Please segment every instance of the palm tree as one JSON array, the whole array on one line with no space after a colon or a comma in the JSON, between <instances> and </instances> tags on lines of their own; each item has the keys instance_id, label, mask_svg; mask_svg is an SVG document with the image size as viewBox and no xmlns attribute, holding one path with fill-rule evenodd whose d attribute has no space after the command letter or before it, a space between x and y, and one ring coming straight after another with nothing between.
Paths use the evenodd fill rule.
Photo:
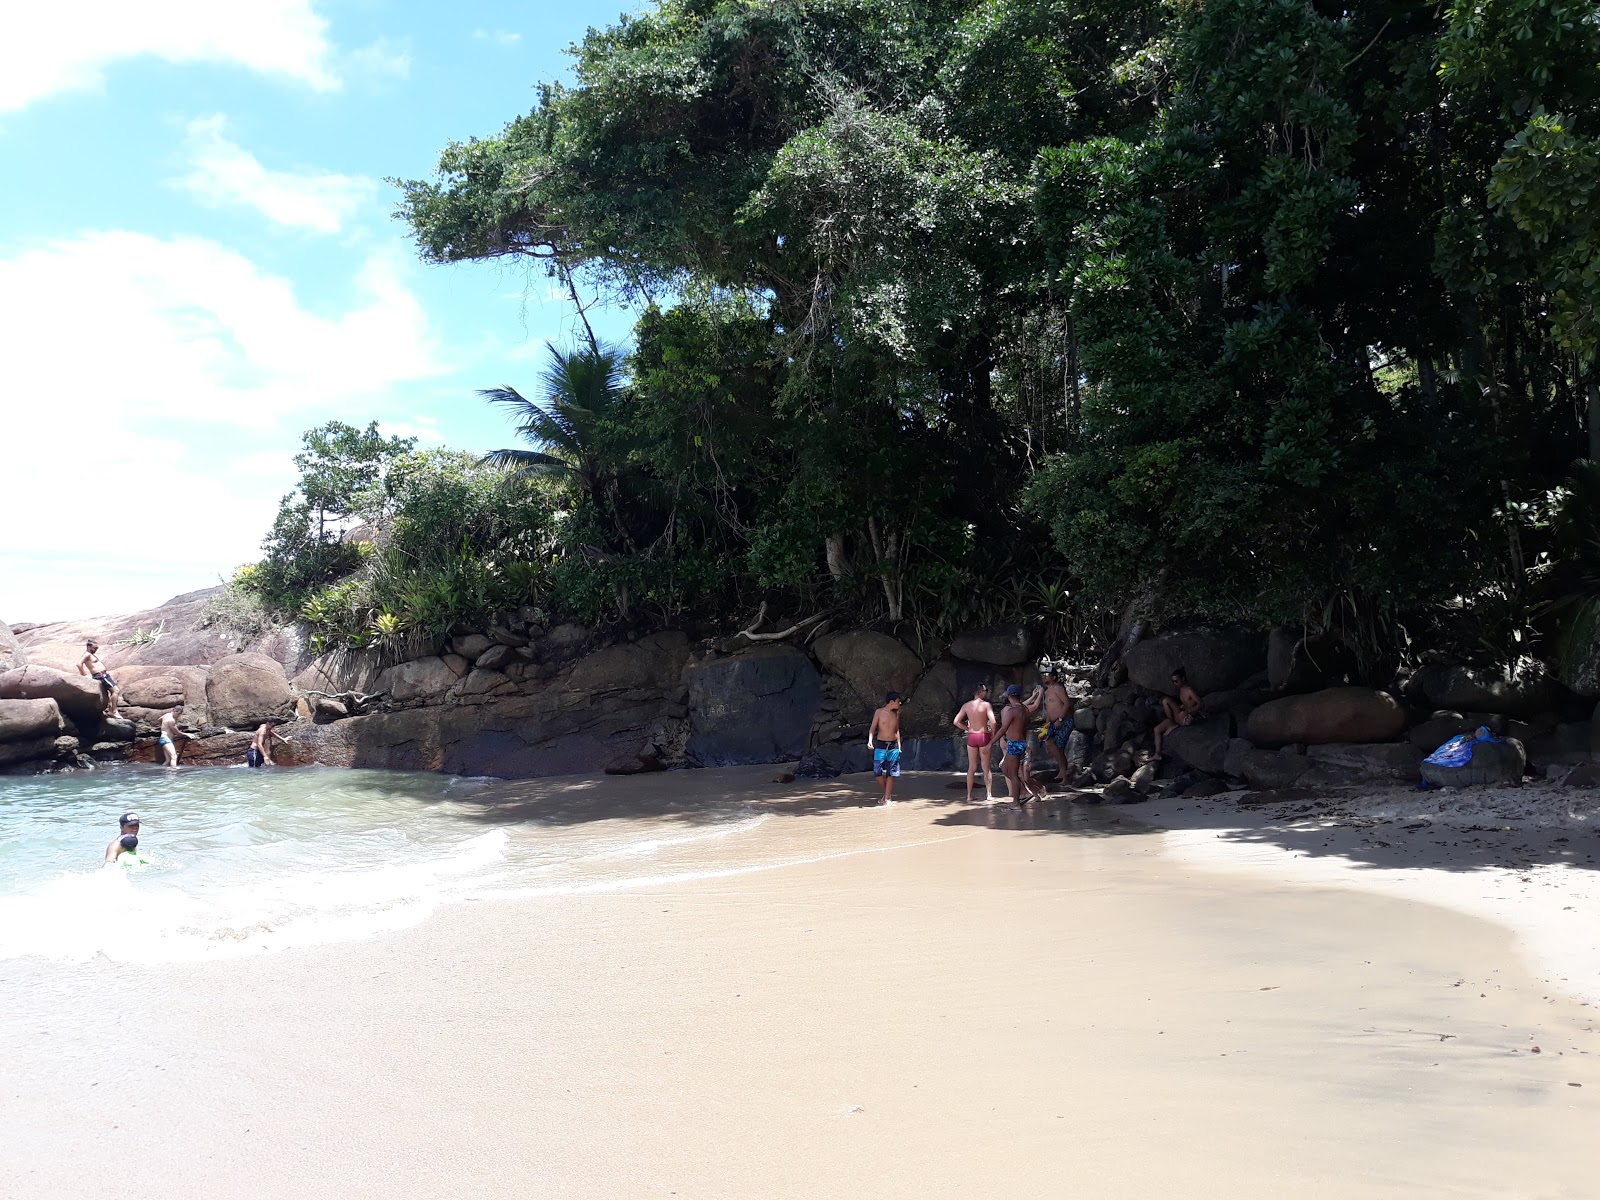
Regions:
<instances>
[{"instance_id":1,"label":"palm tree","mask_svg":"<svg viewBox=\"0 0 1600 1200\"><path fill-rule=\"evenodd\" d=\"M616 347L599 344L565 353L551 346L551 362L541 373L541 402L531 401L510 386L479 391L489 402L510 406L519 422L515 431L535 449L500 449L483 456L482 462L520 474L554 476L572 481L590 498L597 511L608 517L630 551L637 549L619 510L619 493L627 472L626 449L618 445L617 432L622 426L627 396L623 380L623 353Z\"/></svg>"}]
</instances>

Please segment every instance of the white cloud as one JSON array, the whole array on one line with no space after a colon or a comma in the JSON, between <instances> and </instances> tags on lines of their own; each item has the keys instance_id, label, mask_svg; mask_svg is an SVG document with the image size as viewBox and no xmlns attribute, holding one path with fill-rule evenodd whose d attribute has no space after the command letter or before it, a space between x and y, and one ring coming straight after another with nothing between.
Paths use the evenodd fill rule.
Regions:
<instances>
[{"instance_id":1,"label":"white cloud","mask_svg":"<svg viewBox=\"0 0 1600 1200\"><path fill-rule=\"evenodd\" d=\"M403 281L398 261L379 253L368 258L355 277L355 299L333 312L307 307L288 282L214 241L111 231L58 241L0 259L0 391L4 394L6 458L0 486L0 611L49 618L59 597L41 574L15 568L26 559L71 550L104 563L99 596L87 608L115 612L138 588L118 560L139 559L150 573L189 579L195 588L253 558L292 471L271 472L266 456L276 451L286 467L302 428L333 418L359 423L379 416L405 385L443 373L424 311Z\"/></svg>"},{"instance_id":2,"label":"white cloud","mask_svg":"<svg viewBox=\"0 0 1600 1200\"><path fill-rule=\"evenodd\" d=\"M512 47L522 42L522 33L500 30L489 31L484 29L475 29L472 35L473 39L483 41L489 41L503 47Z\"/></svg>"},{"instance_id":3,"label":"white cloud","mask_svg":"<svg viewBox=\"0 0 1600 1200\"><path fill-rule=\"evenodd\" d=\"M385 37L380 37L373 42L350 53L348 59L351 74L362 77L371 82L409 78L412 60L408 44Z\"/></svg>"},{"instance_id":4,"label":"white cloud","mask_svg":"<svg viewBox=\"0 0 1600 1200\"><path fill-rule=\"evenodd\" d=\"M335 90L341 82L331 66L333 49L327 38L327 22L313 10L312 0L251 0L231 3L220 0L78 0L74 3L12 3L4 6L4 30L0 42L0 112L17 110L48 95L102 86L106 67L116 61L152 55L172 63L207 62L240 66L258 73L288 77L318 90Z\"/></svg>"},{"instance_id":5,"label":"white cloud","mask_svg":"<svg viewBox=\"0 0 1600 1200\"><path fill-rule=\"evenodd\" d=\"M226 118L219 114L189 122L185 149L193 171L175 182L212 206L251 206L278 225L334 234L376 194L376 182L364 177L304 170L286 171L268 169L250 152L226 137Z\"/></svg>"}]
</instances>

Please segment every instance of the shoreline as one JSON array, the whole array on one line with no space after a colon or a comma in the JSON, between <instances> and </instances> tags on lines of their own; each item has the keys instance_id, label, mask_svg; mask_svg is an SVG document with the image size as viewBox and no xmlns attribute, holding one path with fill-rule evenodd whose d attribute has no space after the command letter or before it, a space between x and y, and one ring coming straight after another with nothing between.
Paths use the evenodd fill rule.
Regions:
<instances>
[{"instance_id":1,"label":"shoreline","mask_svg":"<svg viewBox=\"0 0 1600 1200\"><path fill-rule=\"evenodd\" d=\"M213 963L131 964L12 961L0 978L0 1029L19 1051L0 1067L0 1087L26 1103L4 1137L18 1198L89 1196L609 1197L1014 1197L1068 1192L1120 1199L1159 1193L1220 1197L1583 1196L1591 1171L1588 1139L1600 1107L1600 1043L1590 1011L1539 986L1503 927L1435 905L1319 885L1284 887L1263 872L1201 869L1147 818L1160 809L968 807L943 775L907 777L906 800L884 811L855 783L772 785L773 768L700 773L702 786L755 789L766 819L738 837L659 844L647 854L660 871L619 888L453 903L414 927L362 940ZM583 797L645 797L655 777L586 783ZM98 1173L84 1163L135 1162L140 1170Z\"/></svg>"}]
</instances>

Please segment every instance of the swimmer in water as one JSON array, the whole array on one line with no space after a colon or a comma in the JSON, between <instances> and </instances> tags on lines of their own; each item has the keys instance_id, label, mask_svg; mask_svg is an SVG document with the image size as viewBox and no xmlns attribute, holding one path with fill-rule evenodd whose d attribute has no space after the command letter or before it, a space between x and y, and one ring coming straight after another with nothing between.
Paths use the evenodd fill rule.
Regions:
<instances>
[{"instance_id":1,"label":"swimmer in water","mask_svg":"<svg viewBox=\"0 0 1600 1200\"><path fill-rule=\"evenodd\" d=\"M115 864L126 854L129 862L140 862L144 861L137 854L139 842L137 836L130 834L120 838L112 844L112 850L108 852L107 865Z\"/></svg>"},{"instance_id":2,"label":"swimmer in water","mask_svg":"<svg viewBox=\"0 0 1600 1200\"><path fill-rule=\"evenodd\" d=\"M119 820L119 834L106 848L105 863L112 864L125 849L133 849L122 844L131 837L137 847L137 836L140 831L140 819L137 813L125 812Z\"/></svg>"}]
</instances>

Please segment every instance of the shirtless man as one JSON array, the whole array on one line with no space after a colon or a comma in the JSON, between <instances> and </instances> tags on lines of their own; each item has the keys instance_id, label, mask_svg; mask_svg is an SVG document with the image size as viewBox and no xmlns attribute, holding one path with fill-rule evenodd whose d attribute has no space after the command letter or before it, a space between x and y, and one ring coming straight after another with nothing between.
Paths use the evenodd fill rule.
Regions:
<instances>
[{"instance_id":1,"label":"shirtless man","mask_svg":"<svg viewBox=\"0 0 1600 1200\"><path fill-rule=\"evenodd\" d=\"M986 802L993 802L992 771L992 755L997 723L994 711L988 700L988 685L980 682L974 690L973 699L964 704L951 723L966 735L968 764L967 779L967 802L972 804L976 772L981 768L985 787Z\"/></svg>"},{"instance_id":2,"label":"shirtless man","mask_svg":"<svg viewBox=\"0 0 1600 1200\"><path fill-rule=\"evenodd\" d=\"M1199 695L1188 682L1185 669L1180 666L1173 670L1171 682L1177 691L1177 701L1168 696L1162 699L1164 719L1154 730L1154 761L1163 761L1162 744L1164 736L1177 728L1190 725L1201 716L1202 701Z\"/></svg>"},{"instance_id":3,"label":"shirtless man","mask_svg":"<svg viewBox=\"0 0 1600 1200\"><path fill-rule=\"evenodd\" d=\"M99 684L103 703L104 715L109 718L118 718L118 686L99 658L97 641L90 639L86 643L86 652L78 665L79 674L89 676Z\"/></svg>"},{"instance_id":4,"label":"shirtless man","mask_svg":"<svg viewBox=\"0 0 1600 1200\"><path fill-rule=\"evenodd\" d=\"M106 850L105 863L115 862L119 854L124 850L123 841L126 837L131 836L137 839L140 832L140 819L135 812L127 812L122 815L119 822L119 835L110 842Z\"/></svg>"},{"instance_id":5,"label":"shirtless man","mask_svg":"<svg viewBox=\"0 0 1600 1200\"><path fill-rule=\"evenodd\" d=\"M1075 702L1061 682L1059 672L1052 667L1044 673L1045 688L1043 698L1044 713L1047 721L1044 739L1046 749L1057 764L1059 782L1065 785L1068 775L1068 766L1065 752L1075 725L1074 716Z\"/></svg>"},{"instance_id":6,"label":"shirtless man","mask_svg":"<svg viewBox=\"0 0 1600 1200\"><path fill-rule=\"evenodd\" d=\"M1006 689L1007 703L999 720L1000 734L1005 740L1005 754L1003 768L1010 797L1020 806L1025 805L1029 799L1042 798L1044 794L1032 780L1027 768L1028 734L1028 717L1039 709L1042 702L1043 688L1037 685L1032 694L1024 701L1021 686L1013 684Z\"/></svg>"},{"instance_id":7,"label":"shirtless man","mask_svg":"<svg viewBox=\"0 0 1600 1200\"><path fill-rule=\"evenodd\" d=\"M249 767L258 768L264 765L276 765L272 755L272 743L274 739L287 744L286 740L275 733L277 720L266 720L257 728L251 746L247 749L246 762Z\"/></svg>"},{"instance_id":8,"label":"shirtless man","mask_svg":"<svg viewBox=\"0 0 1600 1200\"><path fill-rule=\"evenodd\" d=\"M891 804L894 782L900 774L901 739L899 715L902 702L898 692L891 691L886 694L884 705L876 710L869 728L867 744L873 755L873 772L882 792L883 805Z\"/></svg>"},{"instance_id":9,"label":"shirtless man","mask_svg":"<svg viewBox=\"0 0 1600 1200\"><path fill-rule=\"evenodd\" d=\"M184 707L180 704L164 714L160 720L158 744L165 758L165 765L175 768L179 765L178 756L177 739L195 740L193 736L181 730L178 723Z\"/></svg>"}]
</instances>

